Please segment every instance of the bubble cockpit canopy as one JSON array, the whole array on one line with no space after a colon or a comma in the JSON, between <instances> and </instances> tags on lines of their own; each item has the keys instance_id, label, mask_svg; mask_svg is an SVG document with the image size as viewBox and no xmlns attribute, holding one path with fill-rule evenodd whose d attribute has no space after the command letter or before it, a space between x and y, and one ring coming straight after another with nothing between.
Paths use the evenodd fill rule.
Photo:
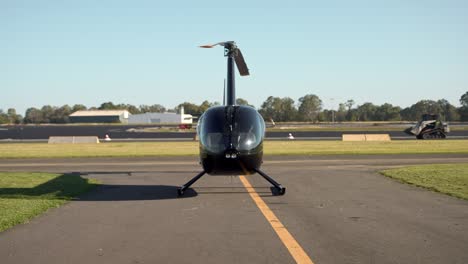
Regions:
<instances>
[{"instance_id":1,"label":"bubble cockpit canopy","mask_svg":"<svg viewBox=\"0 0 468 264\"><path fill-rule=\"evenodd\" d=\"M234 149L240 152L248 152L258 147L263 141L265 133L265 125L263 119L255 109L247 106L220 106L211 108L203 114L199 121L197 131L201 145L208 151L214 153L221 153L229 149Z\"/></svg>"}]
</instances>

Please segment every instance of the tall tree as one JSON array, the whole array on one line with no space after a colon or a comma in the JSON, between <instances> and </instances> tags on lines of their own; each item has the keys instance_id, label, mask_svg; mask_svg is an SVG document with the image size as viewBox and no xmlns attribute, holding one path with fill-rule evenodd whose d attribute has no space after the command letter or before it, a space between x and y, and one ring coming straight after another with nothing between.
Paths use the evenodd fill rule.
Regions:
<instances>
[{"instance_id":1,"label":"tall tree","mask_svg":"<svg viewBox=\"0 0 468 264\"><path fill-rule=\"evenodd\" d=\"M377 109L377 106L371 103L367 102L362 105L358 106L356 110L357 110L357 120L360 121L366 121L375 120L376 113Z\"/></svg>"},{"instance_id":2,"label":"tall tree","mask_svg":"<svg viewBox=\"0 0 468 264\"><path fill-rule=\"evenodd\" d=\"M73 105L72 109L72 113L78 111L87 110L87 107L84 105L80 104L76 104L74 105Z\"/></svg>"},{"instance_id":3,"label":"tall tree","mask_svg":"<svg viewBox=\"0 0 468 264\"><path fill-rule=\"evenodd\" d=\"M202 114L208 109L213 106L214 106L214 104L209 102L209 101L206 100L202 102L198 108L198 109L200 113L199 112L200 116Z\"/></svg>"},{"instance_id":4,"label":"tall tree","mask_svg":"<svg viewBox=\"0 0 468 264\"><path fill-rule=\"evenodd\" d=\"M324 109L324 110L318 113L317 117L317 121L322 122L330 122L334 120L336 121L336 111L327 109Z\"/></svg>"},{"instance_id":5,"label":"tall tree","mask_svg":"<svg viewBox=\"0 0 468 264\"><path fill-rule=\"evenodd\" d=\"M341 122L345 121L347 113L346 106L344 103L340 103L337 111L336 112L336 113L331 112L333 113L331 114L335 114L335 119L336 121Z\"/></svg>"},{"instance_id":6,"label":"tall tree","mask_svg":"<svg viewBox=\"0 0 468 264\"><path fill-rule=\"evenodd\" d=\"M126 109L129 113L133 114L137 114L141 113L140 108L136 107L136 106L129 104L128 104L122 109Z\"/></svg>"},{"instance_id":7,"label":"tall tree","mask_svg":"<svg viewBox=\"0 0 468 264\"><path fill-rule=\"evenodd\" d=\"M298 111L296 107L295 108L295 104L294 100L288 97L281 98L280 118L279 121L286 121L284 122L291 121L297 121L298 119Z\"/></svg>"},{"instance_id":8,"label":"tall tree","mask_svg":"<svg viewBox=\"0 0 468 264\"><path fill-rule=\"evenodd\" d=\"M41 110L33 107L26 109L24 120L25 123L32 123L36 124L40 123L44 123L44 120L43 115Z\"/></svg>"},{"instance_id":9,"label":"tall tree","mask_svg":"<svg viewBox=\"0 0 468 264\"><path fill-rule=\"evenodd\" d=\"M22 116L17 114L16 111L17 110L13 108L9 108L7 111L8 119L9 119L9 123L14 124L20 124L22 121Z\"/></svg>"},{"instance_id":10,"label":"tall tree","mask_svg":"<svg viewBox=\"0 0 468 264\"><path fill-rule=\"evenodd\" d=\"M248 101L242 98L236 98L236 104L239 105L243 105L253 107L255 106L249 104Z\"/></svg>"},{"instance_id":11,"label":"tall tree","mask_svg":"<svg viewBox=\"0 0 468 264\"><path fill-rule=\"evenodd\" d=\"M318 113L319 115L321 108L322 110L322 103L321 99L317 96L313 94L309 94L299 98L299 100L300 104L298 109L299 119L305 121L314 121L314 122L318 120Z\"/></svg>"},{"instance_id":12,"label":"tall tree","mask_svg":"<svg viewBox=\"0 0 468 264\"><path fill-rule=\"evenodd\" d=\"M278 97L269 96L262 104L260 110L259 109L260 114L265 118L263 119L269 120L273 119L274 120L279 121L278 118L277 112L280 107L281 101L282 100Z\"/></svg>"},{"instance_id":13,"label":"tall tree","mask_svg":"<svg viewBox=\"0 0 468 264\"><path fill-rule=\"evenodd\" d=\"M105 102L101 104L98 108L100 110L113 110L117 109L116 105L115 105L111 102Z\"/></svg>"},{"instance_id":14,"label":"tall tree","mask_svg":"<svg viewBox=\"0 0 468 264\"><path fill-rule=\"evenodd\" d=\"M40 123L50 123L53 115L56 109L57 108L50 105L44 105L41 109L42 114L43 118L42 122Z\"/></svg>"},{"instance_id":15,"label":"tall tree","mask_svg":"<svg viewBox=\"0 0 468 264\"><path fill-rule=\"evenodd\" d=\"M461 121L468 121L468 90L466 93L461 96L460 100L460 104L462 105L459 110L460 118Z\"/></svg>"},{"instance_id":16,"label":"tall tree","mask_svg":"<svg viewBox=\"0 0 468 264\"><path fill-rule=\"evenodd\" d=\"M466 93L461 96L460 100L459 100L461 105L464 107L468 107L468 90Z\"/></svg>"},{"instance_id":17,"label":"tall tree","mask_svg":"<svg viewBox=\"0 0 468 264\"><path fill-rule=\"evenodd\" d=\"M6 124L10 122L9 119L8 114L4 113L2 109L0 109L0 124Z\"/></svg>"},{"instance_id":18,"label":"tall tree","mask_svg":"<svg viewBox=\"0 0 468 264\"><path fill-rule=\"evenodd\" d=\"M440 115L443 111L441 107L436 101L430 100L420 100L420 101L415 104L414 104L407 109L405 109L401 112L403 120L408 120L415 121L420 119L423 114L438 114Z\"/></svg>"},{"instance_id":19,"label":"tall tree","mask_svg":"<svg viewBox=\"0 0 468 264\"><path fill-rule=\"evenodd\" d=\"M294 104L294 100L288 97L282 98L270 96L262 105L259 111L262 116L263 116L265 120L269 120L273 119L275 122L278 121L283 122L288 121L292 121L297 120L297 110Z\"/></svg>"},{"instance_id":20,"label":"tall tree","mask_svg":"<svg viewBox=\"0 0 468 264\"><path fill-rule=\"evenodd\" d=\"M375 114L374 121L400 121L401 117L400 112L401 112L401 108L397 106L392 106L394 105L386 103L377 107Z\"/></svg>"},{"instance_id":21,"label":"tall tree","mask_svg":"<svg viewBox=\"0 0 468 264\"><path fill-rule=\"evenodd\" d=\"M347 100L344 104L347 108L348 111L350 111L355 103L356 102L352 99L348 99L350 100Z\"/></svg>"},{"instance_id":22,"label":"tall tree","mask_svg":"<svg viewBox=\"0 0 468 264\"><path fill-rule=\"evenodd\" d=\"M166 108L163 106L159 104L154 104L149 106L147 105L140 105L140 112L143 113L151 112L154 113L161 113L166 112Z\"/></svg>"},{"instance_id":23,"label":"tall tree","mask_svg":"<svg viewBox=\"0 0 468 264\"><path fill-rule=\"evenodd\" d=\"M344 103L347 108L346 120L349 121L354 121L356 118L356 112L355 110L353 114L352 108L355 103L356 102L352 99L349 99Z\"/></svg>"},{"instance_id":24,"label":"tall tree","mask_svg":"<svg viewBox=\"0 0 468 264\"><path fill-rule=\"evenodd\" d=\"M202 112L200 111L200 107L197 105L189 102L185 102L180 104L176 107L177 112L182 106L184 107L184 111L186 114L190 114L197 117L201 116Z\"/></svg>"},{"instance_id":25,"label":"tall tree","mask_svg":"<svg viewBox=\"0 0 468 264\"><path fill-rule=\"evenodd\" d=\"M56 107L55 106L54 111L49 117L50 124L51 123L69 123L69 116L72 112L72 108L68 105L63 105L63 106L58 108Z\"/></svg>"},{"instance_id":26,"label":"tall tree","mask_svg":"<svg viewBox=\"0 0 468 264\"><path fill-rule=\"evenodd\" d=\"M441 99L437 101L437 103L441 110L440 114L442 119L446 121L458 121L460 118L460 116L458 112L458 109L447 101L446 99Z\"/></svg>"}]
</instances>

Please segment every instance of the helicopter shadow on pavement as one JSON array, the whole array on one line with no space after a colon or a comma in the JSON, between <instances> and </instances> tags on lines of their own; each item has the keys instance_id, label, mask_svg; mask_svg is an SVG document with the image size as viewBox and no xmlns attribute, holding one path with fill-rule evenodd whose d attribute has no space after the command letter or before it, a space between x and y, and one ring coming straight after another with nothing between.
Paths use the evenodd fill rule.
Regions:
<instances>
[{"instance_id":1,"label":"helicopter shadow on pavement","mask_svg":"<svg viewBox=\"0 0 468 264\"><path fill-rule=\"evenodd\" d=\"M179 196L177 190L179 186L169 185L158 185L146 184L142 185L128 184L97 184L90 182L87 178L82 176L93 174L112 175L120 174L121 176L127 175L131 177L132 172L106 172L80 173L76 172L63 174L39 185L33 187L23 188L0 188L0 198L11 199L36 199L45 195L52 196L56 199L68 199L75 196L76 186L81 186L81 188L92 188L91 191L73 198L73 201L122 201L155 200L181 199L194 197L202 193L207 195L249 193L244 187L235 186L231 187L207 187L199 186L187 189L183 196ZM274 192L266 191L267 187L257 187L256 190L259 195L264 196L272 196Z\"/></svg>"},{"instance_id":2,"label":"helicopter shadow on pavement","mask_svg":"<svg viewBox=\"0 0 468 264\"><path fill-rule=\"evenodd\" d=\"M77 200L84 201L118 201L141 200L154 200L177 199L188 198L197 196L200 194L208 195L231 194L247 194L250 192L245 187L237 186L228 187L224 186L217 186L213 187L195 186L186 190L182 196L177 195L177 188L180 186L166 185L125 185L99 184L97 188L89 193L77 198ZM105 172L72 172L73 175L83 176L92 175L114 175L131 176L135 173L141 173L141 171L136 172L126 171L109 171ZM273 187L254 187L259 195L263 197L276 196L278 191ZM148 171L144 173L150 173Z\"/></svg>"},{"instance_id":3,"label":"helicopter shadow on pavement","mask_svg":"<svg viewBox=\"0 0 468 264\"><path fill-rule=\"evenodd\" d=\"M149 184L145 185L107 184L96 184L90 181L79 173L76 172L72 173L64 173L48 181L33 187L14 187L0 188L0 199L68 199L74 196L73 201L117 201L152 200L178 199L194 197L198 195L194 189L188 189L182 197L179 197L177 193L177 186L165 185L153 185ZM78 190L88 189L91 188L89 192L75 197ZM125 172L115 172L116 174L127 175L131 175L131 173ZM102 175L111 174L108 172L103 172ZM84 176L90 173L83 173Z\"/></svg>"},{"instance_id":4,"label":"helicopter shadow on pavement","mask_svg":"<svg viewBox=\"0 0 468 264\"><path fill-rule=\"evenodd\" d=\"M178 186L164 185L122 185L100 184L92 191L77 198L76 201L125 201L148 200L156 200L179 199L194 197L198 195L196 191L190 188L185 192L184 196L178 196L177 191Z\"/></svg>"},{"instance_id":5,"label":"helicopter shadow on pavement","mask_svg":"<svg viewBox=\"0 0 468 264\"><path fill-rule=\"evenodd\" d=\"M177 191L178 186L170 185L157 185L147 184L143 185L127 184L113 184L104 183L97 185L95 189L75 199L77 201L124 201L147 200L157 200L178 199L194 197L198 195L196 191L190 188L185 192L183 196L178 196ZM150 173L150 171L108 171L102 172L94 171L92 172L74 172L70 174L85 180L87 179L82 176L95 175L112 175L132 177L136 173Z\"/></svg>"}]
</instances>

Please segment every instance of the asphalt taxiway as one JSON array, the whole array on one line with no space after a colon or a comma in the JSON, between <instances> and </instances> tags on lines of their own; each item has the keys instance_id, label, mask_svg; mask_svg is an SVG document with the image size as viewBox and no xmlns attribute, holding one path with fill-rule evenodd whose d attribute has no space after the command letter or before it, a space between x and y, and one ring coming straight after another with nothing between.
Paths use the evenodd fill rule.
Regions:
<instances>
[{"instance_id":1,"label":"asphalt taxiway","mask_svg":"<svg viewBox=\"0 0 468 264\"><path fill-rule=\"evenodd\" d=\"M103 183L91 192L59 208L51 210L26 224L19 225L0 234L0 258L2 264L9 263L296 263L294 241L306 254L298 260L308 263L468 263L468 202L424 189L394 181L376 173L381 169L415 164L468 162L468 155L388 155L384 156L326 156L266 157L263 169L288 189L285 196L273 196L268 183L256 174L245 177L254 188L246 188L240 177L204 176L182 197L177 197L176 188L200 171L196 157L180 158L108 158L90 159L0 160L0 171L37 171L67 173L79 177L97 178ZM276 220L268 217L263 210L274 215ZM289 238L279 235L285 231L290 234ZM258 199L264 202L264 208L258 204Z\"/></svg>"}]
</instances>

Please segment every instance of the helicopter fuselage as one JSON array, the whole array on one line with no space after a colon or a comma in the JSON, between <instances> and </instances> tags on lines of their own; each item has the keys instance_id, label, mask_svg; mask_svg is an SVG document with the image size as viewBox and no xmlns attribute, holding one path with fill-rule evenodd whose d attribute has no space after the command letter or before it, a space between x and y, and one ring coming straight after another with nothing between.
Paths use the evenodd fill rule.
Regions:
<instances>
[{"instance_id":1,"label":"helicopter fuselage","mask_svg":"<svg viewBox=\"0 0 468 264\"><path fill-rule=\"evenodd\" d=\"M263 119L259 113L253 108L248 106L229 105L211 107L200 117L197 128L197 133L199 138L200 160L204 170L211 175L228 175L251 174L256 172L260 167L262 163L263 153L263 142L265 135L265 124Z\"/></svg>"}]
</instances>

